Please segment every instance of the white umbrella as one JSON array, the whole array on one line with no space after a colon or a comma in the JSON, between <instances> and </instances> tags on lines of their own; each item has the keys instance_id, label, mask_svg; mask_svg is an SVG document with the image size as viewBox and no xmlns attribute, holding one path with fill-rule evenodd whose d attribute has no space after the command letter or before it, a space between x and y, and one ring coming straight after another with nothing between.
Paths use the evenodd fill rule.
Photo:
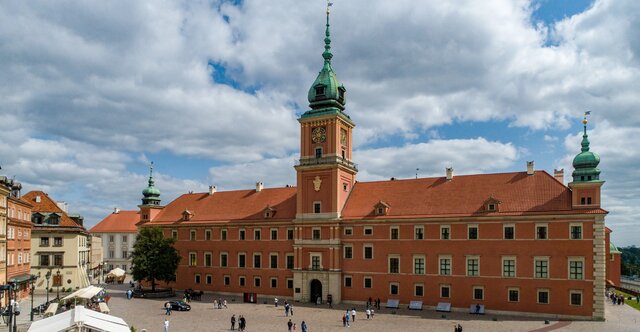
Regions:
<instances>
[{"instance_id":1,"label":"white umbrella","mask_svg":"<svg viewBox=\"0 0 640 332\"><path fill-rule=\"evenodd\" d=\"M116 277L121 277L125 275L126 273L123 269L119 268L115 268L111 270L107 275L112 275Z\"/></svg>"},{"instance_id":2,"label":"white umbrella","mask_svg":"<svg viewBox=\"0 0 640 332\"><path fill-rule=\"evenodd\" d=\"M88 286L88 287L80 289L70 294L63 298L63 300L67 300L73 298L77 298L90 299L95 296L103 290L103 288L94 286Z\"/></svg>"}]
</instances>

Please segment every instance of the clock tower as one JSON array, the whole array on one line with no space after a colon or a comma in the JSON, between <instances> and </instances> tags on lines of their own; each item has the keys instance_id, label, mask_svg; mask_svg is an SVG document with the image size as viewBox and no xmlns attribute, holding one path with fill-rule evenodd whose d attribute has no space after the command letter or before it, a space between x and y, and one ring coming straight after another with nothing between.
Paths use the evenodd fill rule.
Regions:
<instances>
[{"instance_id":1,"label":"clock tower","mask_svg":"<svg viewBox=\"0 0 640 332\"><path fill-rule=\"evenodd\" d=\"M332 55L330 46L329 19L329 7L327 7L327 15L325 43L323 55L324 65L309 90L308 95L310 109L299 118L301 133L300 159L295 168L297 172L297 213L294 222L294 299L298 301L309 301L314 303L330 301L337 304L341 302L342 272L341 213L354 184L357 171L356 165L352 161L352 132L355 125L345 112L346 90L338 81L331 64Z\"/></svg>"}]
</instances>

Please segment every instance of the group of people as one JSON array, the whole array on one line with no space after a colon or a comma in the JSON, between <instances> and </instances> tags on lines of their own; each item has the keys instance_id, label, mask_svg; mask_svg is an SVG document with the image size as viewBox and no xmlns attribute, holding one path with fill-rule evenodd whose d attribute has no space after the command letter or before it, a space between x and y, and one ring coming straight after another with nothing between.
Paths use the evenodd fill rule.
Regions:
<instances>
[{"instance_id":1,"label":"group of people","mask_svg":"<svg viewBox=\"0 0 640 332\"><path fill-rule=\"evenodd\" d=\"M370 296L367 302L367 308L375 308L378 310L380 310L380 303L381 303L379 298L376 299L374 303L372 299Z\"/></svg>"},{"instance_id":2,"label":"group of people","mask_svg":"<svg viewBox=\"0 0 640 332\"><path fill-rule=\"evenodd\" d=\"M454 322L454 332L463 332L463 329L461 325L459 324L456 325Z\"/></svg>"},{"instance_id":3,"label":"group of people","mask_svg":"<svg viewBox=\"0 0 640 332\"><path fill-rule=\"evenodd\" d=\"M228 308L226 298L225 300L221 299L215 300L217 299L214 299L213 306L214 309L217 309Z\"/></svg>"},{"instance_id":4,"label":"group of people","mask_svg":"<svg viewBox=\"0 0 640 332\"><path fill-rule=\"evenodd\" d=\"M288 323L287 321L288 332L297 332L297 325L290 320L292 319L289 319ZM302 321L300 326L301 328L301 332L307 332L307 326L305 321Z\"/></svg>"},{"instance_id":5,"label":"group of people","mask_svg":"<svg viewBox=\"0 0 640 332\"><path fill-rule=\"evenodd\" d=\"M344 327L348 327L350 326L350 322L355 322L356 316L356 312L355 308L350 309L352 310L347 309L345 314L344 314L342 318L343 324ZM370 317L370 310L367 316Z\"/></svg>"},{"instance_id":6,"label":"group of people","mask_svg":"<svg viewBox=\"0 0 640 332\"><path fill-rule=\"evenodd\" d=\"M285 302L284 307L285 313L285 317L288 317L289 315L293 316L293 306L286 301Z\"/></svg>"},{"instance_id":7,"label":"group of people","mask_svg":"<svg viewBox=\"0 0 640 332\"><path fill-rule=\"evenodd\" d=\"M231 330L235 330L236 322L238 323L238 331L244 331L244 330L246 327L246 319L243 315L239 315L238 319L236 321L236 317L234 313L231 318Z\"/></svg>"}]
</instances>

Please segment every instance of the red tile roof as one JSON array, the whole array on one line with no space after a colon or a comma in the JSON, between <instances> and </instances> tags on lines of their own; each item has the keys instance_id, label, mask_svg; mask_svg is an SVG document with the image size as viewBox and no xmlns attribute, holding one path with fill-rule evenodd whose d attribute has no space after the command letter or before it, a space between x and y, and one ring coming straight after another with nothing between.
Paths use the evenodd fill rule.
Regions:
<instances>
[{"instance_id":1,"label":"red tile roof","mask_svg":"<svg viewBox=\"0 0 640 332\"><path fill-rule=\"evenodd\" d=\"M455 176L450 182L443 177L356 183L342 212L342 218L347 219L382 218L450 217L469 216L494 216L553 213L561 214L572 213L607 213L603 209L583 210L571 210L571 190L544 171L536 171L533 176L523 172ZM387 216L374 216L374 206L381 201L386 202L389 206ZM486 211L486 203L491 197L500 202L497 212Z\"/></svg>"},{"instance_id":2,"label":"red tile roof","mask_svg":"<svg viewBox=\"0 0 640 332\"><path fill-rule=\"evenodd\" d=\"M45 193L41 191L31 191L21 197L22 200L27 202L28 204L32 205L32 213L40 212L45 213L56 213L61 216L60 221L58 226L54 226L51 228L70 227L74 227L82 229L85 228L78 224L67 215L49 196ZM40 196L40 202L36 202L36 197ZM34 225L35 227L42 228L47 226Z\"/></svg>"},{"instance_id":3,"label":"red tile roof","mask_svg":"<svg viewBox=\"0 0 640 332\"><path fill-rule=\"evenodd\" d=\"M91 233L137 233L136 223L140 221L139 211L120 211L116 213L112 213L105 218L88 231Z\"/></svg>"},{"instance_id":4,"label":"red tile roof","mask_svg":"<svg viewBox=\"0 0 640 332\"><path fill-rule=\"evenodd\" d=\"M167 205L149 224L162 224L178 222L186 223L213 222L225 222L233 220L240 220L251 221L264 219L263 213L268 206L276 210L275 215L268 220L278 221L294 219L296 214L296 187L286 187L284 188L275 188L263 189L259 192L252 190L243 190L220 192L216 192L212 195L205 193L184 194ZM182 221L182 214L186 209L193 214L189 221Z\"/></svg>"}]
</instances>

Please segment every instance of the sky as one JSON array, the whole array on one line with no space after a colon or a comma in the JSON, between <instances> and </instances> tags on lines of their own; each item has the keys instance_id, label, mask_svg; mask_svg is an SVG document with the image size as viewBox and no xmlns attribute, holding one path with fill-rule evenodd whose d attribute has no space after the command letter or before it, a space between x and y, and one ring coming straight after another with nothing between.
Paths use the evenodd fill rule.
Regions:
<instances>
[{"instance_id":1,"label":"sky","mask_svg":"<svg viewBox=\"0 0 640 332\"><path fill-rule=\"evenodd\" d=\"M68 202L70 212L82 214L89 228L107 216L115 208L136 210L147 182L149 161L155 161L154 175L164 205L187 191L205 191L210 184L224 190L252 188L258 180L273 188L295 183L294 163L299 154L298 116L308 109L307 92L322 65L326 1L321 0L167 1L113 1L104 2L64 1L2 1L0 5L0 173L22 182L26 191L43 190L56 200ZM600 154L603 184L603 207L610 211L605 223L613 230L612 239L619 246L640 245L640 227L635 226L640 212L640 148L633 142L640 132L640 2L632 0L560 0L414 1L334 0L331 12L333 67L347 90L347 111L357 126L354 132L354 159L359 168L358 180L444 176L445 167L452 166L457 174L525 171L527 161L533 160L538 171L564 168L566 184L572 171L571 161L579 151L584 111L591 111L588 127L592 150Z\"/></svg>"}]
</instances>

